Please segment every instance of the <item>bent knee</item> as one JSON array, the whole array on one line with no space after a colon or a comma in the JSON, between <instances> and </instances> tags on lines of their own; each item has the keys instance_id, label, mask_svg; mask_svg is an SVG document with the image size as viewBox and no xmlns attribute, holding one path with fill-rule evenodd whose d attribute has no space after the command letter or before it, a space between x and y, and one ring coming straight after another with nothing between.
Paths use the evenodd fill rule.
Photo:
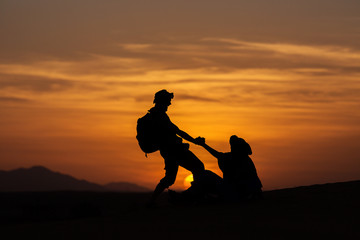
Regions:
<instances>
[{"instance_id":1,"label":"bent knee","mask_svg":"<svg viewBox=\"0 0 360 240\"><path fill-rule=\"evenodd\" d=\"M164 177L164 178L160 180L160 183L166 188L167 188L174 184L176 179L177 178L169 177Z\"/></svg>"},{"instance_id":2,"label":"bent knee","mask_svg":"<svg viewBox=\"0 0 360 240\"><path fill-rule=\"evenodd\" d=\"M200 161L199 161L193 169L193 174L202 173L204 170L205 172L205 167L203 163Z\"/></svg>"}]
</instances>

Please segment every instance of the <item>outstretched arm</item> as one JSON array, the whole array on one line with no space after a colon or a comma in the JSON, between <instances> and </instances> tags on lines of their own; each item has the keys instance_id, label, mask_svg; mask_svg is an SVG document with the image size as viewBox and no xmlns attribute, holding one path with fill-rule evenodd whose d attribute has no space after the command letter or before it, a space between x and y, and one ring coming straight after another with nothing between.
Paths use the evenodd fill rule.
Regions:
<instances>
[{"instance_id":1,"label":"outstretched arm","mask_svg":"<svg viewBox=\"0 0 360 240\"><path fill-rule=\"evenodd\" d=\"M212 148L205 143L205 138L199 137L198 137L195 139L185 132L181 130L178 127L177 131L177 135L178 135L184 139L193 143L199 145L203 146L207 151L215 157L218 158L221 153Z\"/></svg>"},{"instance_id":2,"label":"outstretched arm","mask_svg":"<svg viewBox=\"0 0 360 240\"><path fill-rule=\"evenodd\" d=\"M200 145L203 141L204 142L203 138L199 137L195 139L185 132L179 129L177 131L177 135L178 135L184 139L195 144L196 144Z\"/></svg>"},{"instance_id":3,"label":"outstretched arm","mask_svg":"<svg viewBox=\"0 0 360 240\"><path fill-rule=\"evenodd\" d=\"M204 139L204 142L201 144L200 145L204 147L208 152L216 158L219 159L221 157L221 153L217 151L211 147L206 144Z\"/></svg>"},{"instance_id":4,"label":"outstretched arm","mask_svg":"<svg viewBox=\"0 0 360 240\"><path fill-rule=\"evenodd\" d=\"M220 158L221 157L221 153L212 148L205 143L205 138L199 137L195 138L195 139L185 132L179 129L177 129L177 135L178 135L184 139L193 143L199 145L203 146L208 152L216 158Z\"/></svg>"}]
</instances>

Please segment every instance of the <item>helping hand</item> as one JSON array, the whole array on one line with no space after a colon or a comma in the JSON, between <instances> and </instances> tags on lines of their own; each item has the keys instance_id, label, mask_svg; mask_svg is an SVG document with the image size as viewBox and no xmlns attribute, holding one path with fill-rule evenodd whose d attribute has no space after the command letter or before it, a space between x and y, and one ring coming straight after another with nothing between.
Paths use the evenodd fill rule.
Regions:
<instances>
[{"instance_id":1,"label":"helping hand","mask_svg":"<svg viewBox=\"0 0 360 240\"><path fill-rule=\"evenodd\" d=\"M205 138L201 137L197 137L197 138L193 140L195 140L194 143L198 145L202 145L201 146L205 144Z\"/></svg>"}]
</instances>

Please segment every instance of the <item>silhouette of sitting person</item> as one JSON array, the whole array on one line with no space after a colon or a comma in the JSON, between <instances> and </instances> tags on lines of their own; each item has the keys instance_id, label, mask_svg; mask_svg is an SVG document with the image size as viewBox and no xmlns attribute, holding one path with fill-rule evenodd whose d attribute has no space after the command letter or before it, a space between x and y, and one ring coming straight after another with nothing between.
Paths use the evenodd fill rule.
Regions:
<instances>
[{"instance_id":1,"label":"silhouette of sitting person","mask_svg":"<svg viewBox=\"0 0 360 240\"><path fill-rule=\"evenodd\" d=\"M262 184L259 178L254 164L252 160L249 156L252 152L250 145L243 139L233 135L230 139L231 152L224 153L216 151L205 143L205 140L201 145L211 154L217 158L219 167L223 173L223 188L224 200L233 201L244 199L252 199L261 198L262 194Z\"/></svg>"},{"instance_id":2,"label":"silhouette of sitting person","mask_svg":"<svg viewBox=\"0 0 360 240\"><path fill-rule=\"evenodd\" d=\"M164 158L165 166L165 177L162 178L156 187L149 203L149 206L153 205L160 194L167 188L171 186L175 182L179 165L193 173L194 180L198 178L204 170L204 165L189 149L189 143L183 143L183 139L196 144L199 144L205 140L199 137L195 139L185 132L179 129L176 125L172 123L170 119L166 113L174 96L175 95L165 90L161 90L155 94L154 101L155 106L149 110L151 116L153 121L153 128L155 133L154 140L158 146L162 157Z\"/></svg>"}]
</instances>

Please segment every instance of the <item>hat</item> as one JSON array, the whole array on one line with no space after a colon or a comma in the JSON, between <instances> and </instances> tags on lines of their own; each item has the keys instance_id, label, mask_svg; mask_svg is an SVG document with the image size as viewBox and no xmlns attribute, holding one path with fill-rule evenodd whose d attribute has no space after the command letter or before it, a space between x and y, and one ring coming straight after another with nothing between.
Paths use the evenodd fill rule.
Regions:
<instances>
[{"instance_id":1,"label":"hat","mask_svg":"<svg viewBox=\"0 0 360 240\"><path fill-rule=\"evenodd\" d=\"M167 90L163 89L164 90L161 90L155 93L154 100L153 102L156 103L165 102L170 100L174 98L174 94L173 93L169 93Z\"/></svg>"},{"instance_id":2,"label":"hat","mask_svg":"<svg viewBox=\"0 0 360 240\"><path fill-rule=\"evenodd\" d=\"M250 145L242 138L237 137L236 135L232 135L230 138L230 142L231 148L233 148L237 150L247 154L247 155L251 155L252 153L252 151Z\"/></svg>"}]
</instances>

